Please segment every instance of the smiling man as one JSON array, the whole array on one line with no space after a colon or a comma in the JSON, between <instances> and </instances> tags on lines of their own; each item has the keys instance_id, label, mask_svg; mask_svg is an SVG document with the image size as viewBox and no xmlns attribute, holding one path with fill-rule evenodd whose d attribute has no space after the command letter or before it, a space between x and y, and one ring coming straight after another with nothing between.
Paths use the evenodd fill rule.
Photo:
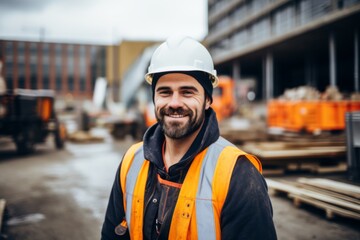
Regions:
<instances>
[{"instance_id":1,"label":"smiling man","mask_svg":"<svg viewBox=\"0 0 360 240\"><path fill-rule=\"evenodd\" d=\"M198 81L189 75L179 73L170 73L161 77L156 85L155 93L156 119L163 128L164 134L170 138L177 139L182 139L192 134L200 128L204 120L205 114L204 109L208 109L210 105L209 99L205 97L204 91Z\"/></svg>"},{"instance_id":2,"label":"smiling man","mask_svg":"<svg viewBox=\"0 0 360 240\"><path fill-rule=\"evenodd\" d=\"M272 208L265 181L261 174L261 164L256 157L242 151L220 136L215 113L211 108L212 92L218 81L211 56L203 45L191 38L182 36L172 36L153 53L148 72L145 77L152 88L157 123L148 129L144 136L144 141L134 145L127 151L117 171L102 230L102 239L271 239L277 239L272 217Z\"/></svg>"}]
</instances>

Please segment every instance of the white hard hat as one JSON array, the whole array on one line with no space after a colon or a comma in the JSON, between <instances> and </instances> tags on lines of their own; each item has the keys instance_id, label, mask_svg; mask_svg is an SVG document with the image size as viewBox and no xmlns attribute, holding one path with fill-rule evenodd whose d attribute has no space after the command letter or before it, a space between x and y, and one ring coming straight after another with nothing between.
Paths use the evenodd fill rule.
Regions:
<instances>
[{"instance_id":1,"label":"white hard hat","mask_svg":"<svg viewBox=\"0 0 360 240\"><path fill-rule=\"evenodd\" d=\"M199 71L204 72L209 74L209 80L211 80L212 86L216 87L218 83L218 79L211 56L207 49L201 44L197 41L189 37L176 35L169 38L157 48L152 56L148 72L145 76L146 81L150 84L152 84L153 74L157 73L174 72Z\"/></svg>"}]
</instances>

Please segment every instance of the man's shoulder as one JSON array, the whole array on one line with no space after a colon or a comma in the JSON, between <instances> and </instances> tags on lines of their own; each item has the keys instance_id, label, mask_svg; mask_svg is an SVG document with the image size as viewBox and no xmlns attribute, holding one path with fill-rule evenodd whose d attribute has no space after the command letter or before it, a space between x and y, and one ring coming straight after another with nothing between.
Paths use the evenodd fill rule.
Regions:
<instances>
[{"instance_id":1,"label":"man's shoulder","mask_svg":"<svg viewBox=\"0 0 360 240\"><path fill-rule=\"evenodd\" d=\"M143 146L143 141L135 143L128 148L127 153L132 152L134 153L140 150L142 150Z\"/></svg>"},{"instance_id":2,"label":"man's shoulder","mask_svg":"<svg viewBox=\"0 0 360 240\"><path fill-rule=\"evenodd\" d=\"M214 146L216 146L221 149L222 153L223 154L219 155L228 160L230 157L231 159L235 158L236 160L241 159L245 159L251 163L261 174L262 170L262 165L260 161L255 155L247 153L226 139L220 136L218 140L214 143Z\"/></svg>"}]
</instances>

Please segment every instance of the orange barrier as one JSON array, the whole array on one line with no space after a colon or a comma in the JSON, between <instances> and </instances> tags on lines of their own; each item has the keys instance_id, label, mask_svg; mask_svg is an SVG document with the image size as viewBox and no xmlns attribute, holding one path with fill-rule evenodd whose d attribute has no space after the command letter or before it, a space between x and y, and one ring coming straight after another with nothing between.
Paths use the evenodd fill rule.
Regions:
<instances>
[{"instance_id":1,"label":"orange barrier","mask_svg":"<svg viewBox=\"0 0 360 240\"><path fill-rule=\"evenodd\" d=\"M294 101L272 100L267 103L268 118L267 121L269 127L277 127L284 128L285 130L298 132L304 130L310 132L321 130L329 131L334 130L345 130L345 112L360 111L360 101Z\"/></svg>"},{"instance_id":2,"label":"orange barrier","mask_svg":"<svg viewBox=\"0 0 360 240\"><path fill-rule=\"evenodd\" d=\"M219 80L217 88L214 89L213 96L213 102L211 106L214 110L216 113L217 120L220 121L229 117L234 113L236 106L236 101L234 93L234 82L230 77L224 76L219 76Z\"/></svg>"},{"instance_id":3,"label":"orange barrier","mask_svg":"<svg viewBox=\"0 0 360 240\"><path fill-rule=\"evenodd\" d=\"M360 101L349 101L349 106L348 108L350 112L359 111L360 111Z\"/></svg>"},{"instance_id":4,"label":"orange barrier","mask_svg":"<svg viewBox=\"0 0 360 240\"><path fill-rule=\"evenodd\" d=\"M345 130L345 114L348 110L348 101L320 101L314 115L314 119L308 119L308 123L306 128L308 132L313 132L317 130Z\"/></svg>"},{"instance_id":5,"label":"orange barrier","mask_svg":"<svg viewBox=\"0 0 360 240\"><path fill-rule=\"evenodd\" d=\"M281 127L284 125L285 117L285 112L284 110L285 106L285 102L276 100L270 100L267 105L267 120L268 126L277 127Z\"/></svg>"}]
</instances>

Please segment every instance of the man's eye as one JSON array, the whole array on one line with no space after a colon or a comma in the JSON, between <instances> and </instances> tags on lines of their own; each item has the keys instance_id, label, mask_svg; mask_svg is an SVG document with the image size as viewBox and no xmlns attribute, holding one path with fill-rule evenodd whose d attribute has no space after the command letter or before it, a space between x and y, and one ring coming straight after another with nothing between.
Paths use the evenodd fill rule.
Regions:
<instances>
[{"instance_id":1,"label":"man's eye","mask_svg":"<svg viewBox=\"0 0 360 240\"><path fill-rule=\"evenodd\" d=\"M160 91L159 94L163 96L172 94L169 92L171 91Z\"/></svg>"},{"instance_id":2,"label":"man's eye","mask_svg":"<svg viewBox=\"0 0 360 240\"><path fill-rule=\"evenodd\" d=\"M183 94L184 96L188 96L193 95L193 92L191 91L184 91Z\"/></svg>"}]
</instances>

